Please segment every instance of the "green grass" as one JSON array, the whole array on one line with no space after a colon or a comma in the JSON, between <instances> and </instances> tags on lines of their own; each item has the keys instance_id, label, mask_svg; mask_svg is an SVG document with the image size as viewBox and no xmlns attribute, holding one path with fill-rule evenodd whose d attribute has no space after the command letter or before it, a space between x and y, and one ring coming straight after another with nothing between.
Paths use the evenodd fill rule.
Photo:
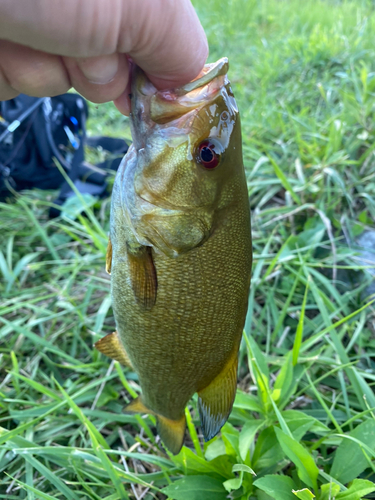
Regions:
<instances>
[{"instance_id":1,"label":"green grass","mask_svg":"<svg viewBox=\"0 0 375 500\"><path fill-rule=\"evenodd\" d=\"M219 437L203 446L194 399L188 410L189 431L183 451L176 458L165 453L154 433L153 419L122 414L124 404L139 392L137 377L93 350L92 344L115 327L104 264L109 217L109 199L93 203L85 215L48 221L47 207L54 194L34 191L26 194L15 203L1 205L0 287L0 498L92 500L145 499L207 500L234 499L284 500L316 498L320 500L375 498L375 352L374 305L364 292L372 279L357 254L356 237L368 228L374 228L375 208L375 101L374 44L375 10L371 1L209 0L194 3L208 35L212 61L225 55L230 58L230 76L242 117L244 154L253 219L254 266L248 313L240 354L239 389L232 414ZM109 104L91 107L90 133L129 136L128 122Z\"/></svg>"}]
</instances>

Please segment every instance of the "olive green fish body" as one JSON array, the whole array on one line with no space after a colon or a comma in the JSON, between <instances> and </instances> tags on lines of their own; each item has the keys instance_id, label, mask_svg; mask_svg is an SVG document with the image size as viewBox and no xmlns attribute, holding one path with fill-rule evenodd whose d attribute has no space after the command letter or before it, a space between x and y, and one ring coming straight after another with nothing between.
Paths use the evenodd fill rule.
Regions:
<instances>
[{"instance_id":1,"label":"olive green fish body","mask_svg":"<svg viewBox=\"0 0 375 500\"><path fill-rule=\"evenodd\" d=\"M146 406L171 419L181 418L187 403L193 394L206 386L222 369L233 351L237 350L241 336L247 307L247 294L249 285L250 247L249 220L248 215L239 202L228 209L224 224L214 230L212 235L203 245L175 258L158 253L153 256L157 277L157 300L151 311L146 311L136 303L129 278L128 260L123 256L127 246L125 239L113 237L112 272L112 290L113 306L120 337L139 377ZM238 201L248 193L237 192ZM120 213L116 222L126 224Z\"/></svg>"},{"instance_id":2,"label":"olive green fish body","mask_svg":"<svg viewBox=\"0 0 375 500\"><path fill-rule=\"evenodd\" d=\"M226 60L208 66L202 78L168 96L155 90L140 71L133 79L133 144L118 170L112 197L109 262L111 270L112 300L118 335L118 350L122 350L139 377L143 400L128 407L132 411L149 411L159 418L159 431L164 442L174 452L178 452L183 440L185 406L194 393L198 392L200 412L205 438L213 438L228 417L234 400L236 382L237 354L246 315L251 267L251 233L247 186L242 161L240 120L226 75Z\"/></svg>"}]
</instances>

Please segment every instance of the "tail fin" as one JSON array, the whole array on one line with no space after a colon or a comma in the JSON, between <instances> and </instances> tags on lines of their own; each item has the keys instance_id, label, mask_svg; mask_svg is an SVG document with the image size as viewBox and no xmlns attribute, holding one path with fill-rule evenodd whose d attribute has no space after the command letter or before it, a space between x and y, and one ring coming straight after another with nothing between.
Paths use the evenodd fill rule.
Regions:
<instances>
[{"instance_id":1,"label":"tail fin","mask_svg":"<svg viewBox=\"0 0 375 500\"><path fill-rule=\"evenodd\" d=\"M206 442L212 439L220 430L227 420L231 411L235 397L237 384L237 373L238 355L236 350L231 357L222 371L206 388L198 392L198 407L204 438Z\"/></svg>"},{"instance_id":2,"label":"tail fin","mask_svg":"<svg viewBox=\"0 0 375 500\"><path fill-rule=\"evenodd\" d=\"M151 414L156 416L157 422L157 431L167 449L174 455L178 454L182 447L184 440L186 425L186 419L184 414L180 420L173 420L156 413L148 408L143 402L141 395L125 407L124 412L139 413Z\"/></svg>"}]
</instances>

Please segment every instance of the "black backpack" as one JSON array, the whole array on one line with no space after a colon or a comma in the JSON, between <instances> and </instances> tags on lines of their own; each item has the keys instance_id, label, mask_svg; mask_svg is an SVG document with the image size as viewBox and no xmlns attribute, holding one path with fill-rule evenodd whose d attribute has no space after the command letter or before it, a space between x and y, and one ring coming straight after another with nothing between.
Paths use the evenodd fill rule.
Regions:
<instances>
[{"instance_id":1,"label":"black backpack","mask_svg":"<svg viewBox=\"0 0 375 500\"><path fill-rule=\"evenodd\" d=\"M50 98L34 98L22 94L11 100L0 102L0 201L10 196L12 190L18 191L31 188L48 189L62 188L54 203L61 206L67 197L74 195L72 190L56 166L54 160L56 158L80 192L101 196L106 195L106 169L116 170L128 148L125 140L107 137L86 138L86 122L88 115L88 107L86 101L79 95L70 93ZM98 165L95 169L84 161L84 144L94 147L100 147L112 153L111 159ZM58 209L50 209L50 216L54 217L60 213Z\"/></svg>"}]
</instances>

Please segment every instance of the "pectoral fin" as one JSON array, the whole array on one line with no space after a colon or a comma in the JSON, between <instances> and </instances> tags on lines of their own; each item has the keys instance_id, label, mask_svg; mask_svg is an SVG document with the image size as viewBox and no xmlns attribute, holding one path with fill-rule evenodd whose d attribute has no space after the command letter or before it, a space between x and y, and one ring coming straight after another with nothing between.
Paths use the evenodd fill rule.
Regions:
<instances>
[{"instance_id":1,"label":"pectoral fin","mask_svg":"<svg viewBox=\"0 0 375 500\"><path fill-rule=\"evenodd\" d=\"M107 335L94 344L95 348L105 355L117 361L123 365L129 367L133 369L131 362L128 355L119 338L118 332L116 331Z\"/></svg>"},{"instance_id":2,"label":"pectoral fin","mask_svg":"<svg viewBox=\"0 0 375 500\"><path fill-rule=\"evenodd\" d=\"M157 277L152 255L152 251L151 247L143 246L139 246L136 248L128 248L128 258L131 282L136 301L142 307L147 310L150 310L155 305L157 292Z\"/></svg>"},{"instance_id":3,"label":"pectoral fin","mask_svg":"<svg viewBox=\"0 0 375 500\"><path fill-rule=\"evenodd\" d=\"M184 440L186 425L186 419L184 414L180 420L173 420L156 413L148 408L146 406L143 402L142 395L132 401L130 404L125 407L124 412L139 413L151 414L156 416L157 424L157 431L166 447L174 455L178 454L183 444Z\"/></svg>"},{"instance_id":4,"label":"pectoral fin","mask_svg":"<svg viewBox=\"0 0 375 500\"><path fill-rule=\"evenodd\" d=\"M110 237L109 237L106 255L106 271L109 275L111 274L112 260L112 245Z\"/></svg>"},{"instance_id":5,"label":"pectoral fin","mask_svg":"<svg viewBox=\"0 0 375 500\"><path fill-rule=\"evenodd\" d=\"M236 350L220 374L206 387L202 390L198 392L198 406L201 424L205 441L212 439L220 430L227 420L231 411L235 397L237 384L237 376L238 354Z\"/></svg>"}]
</instances>

